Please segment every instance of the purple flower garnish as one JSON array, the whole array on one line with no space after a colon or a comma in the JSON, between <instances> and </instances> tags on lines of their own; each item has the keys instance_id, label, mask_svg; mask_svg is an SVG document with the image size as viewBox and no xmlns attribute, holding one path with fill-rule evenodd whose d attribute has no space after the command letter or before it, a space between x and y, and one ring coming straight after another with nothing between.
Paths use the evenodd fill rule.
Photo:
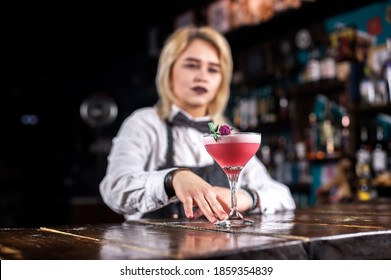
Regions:
<instances>
[{"instance_id":1,"label":"purple flower garnish","mask_svg":"<svg viewBox=\"0 0 391 280\"><path fill-rule=\"evenodd\" d=\"M230 126L226 125L221 125L221 128L220 126L219 131L220 135L227 135L231 134L231 130Z\"/></svg>"},{"instance_id":2,"label":"purple flower garnish","mask_svg":"<svg viewBox=\"0 0 391 280\"><path fill-rule=\"evenodd\" d=\"M220 135L221 136L232 134L231 133L232 128L230 126L226 125L218 125L216 126L212 123L214 122L209 122L208 125L210 130L213 135L214 140L217 142Z\"/></svg>"}]
</instances>

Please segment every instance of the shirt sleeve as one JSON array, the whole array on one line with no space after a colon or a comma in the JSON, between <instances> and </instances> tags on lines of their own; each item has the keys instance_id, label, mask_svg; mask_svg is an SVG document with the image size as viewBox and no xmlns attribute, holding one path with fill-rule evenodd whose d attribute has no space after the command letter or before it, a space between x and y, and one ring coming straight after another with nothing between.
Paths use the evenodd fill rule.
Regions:
<instances>
[{"instance_id":1,"label":"shirt sleeve","mask_svg":"<svg viewBox=\"0 0 391 280\"><path fill-rule=\"evenodd\" d=\"M243 172L240 184L249 188L257 191L260 199L260 208L250 211L253 212L261 212L267 214L287 210L292 210L296 208L295 202L288 187L272 178L261 161L255 156L248 162Z\"/></svg>"},{"instance_id":2,"label":"shirt sleeve","mask_svg":"<svg viewBox=\"0 0 391 280\"><path fill-rule=\"evenodd\" d=\"M161 122L159 119L151 120L150 111L149 114L144 116L137 113L130 116L123 123L116 137L113 139L112 146L108 159L107 173L100 184L100 192L105 203L114 211L120 214L129 215L139 212L144 213L158 209L168 204L170 201L164 189L164 176L174 168L159 170L150 164L151 158L156 158L156 145L158 145L158 137L166 137L165 130L161 131L156 131L160 128L155 124Z\"/></svg>"}]
</instances>

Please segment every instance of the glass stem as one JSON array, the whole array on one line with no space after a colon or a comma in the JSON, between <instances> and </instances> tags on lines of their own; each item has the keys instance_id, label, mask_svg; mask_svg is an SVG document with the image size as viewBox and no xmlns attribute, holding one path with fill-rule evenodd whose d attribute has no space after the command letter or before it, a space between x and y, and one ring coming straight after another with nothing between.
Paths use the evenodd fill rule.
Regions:
<instances>
[{"instance_id":1,"label":"glass stem","mask_svg":"<svg viewBox=\"0 0 391 280\"><path fill-rule=\"evenodd\" d=\"M239 216L239 214L237 204L237 181L232 181L230 182L231 194L231 215L235 216Z\"/></svg>"},{"instance_id":2,"label":"glass stem","mask_svg":"<svg viewBox=\"0 0 391 280\"><path fill-rule=\"evenodd\" d=\"M235 171L240 171L238 172L233 172L230 174L228 176L230 186L231 196L231 211L230 216L236 217L240 217L241 216L238 210L237 201L237 195L238 187L237 189L238 180L240 172L241 171L237 170Z\"/></svg>"}]
</instances>

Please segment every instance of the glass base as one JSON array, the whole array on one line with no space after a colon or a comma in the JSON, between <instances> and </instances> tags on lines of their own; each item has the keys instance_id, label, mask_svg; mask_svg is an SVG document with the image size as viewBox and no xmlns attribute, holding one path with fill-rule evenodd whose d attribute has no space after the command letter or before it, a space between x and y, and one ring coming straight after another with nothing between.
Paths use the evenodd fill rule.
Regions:
<instances>
[{"instance_id":1,"label":"glass base","mask_svg":"<svg viewBox=\"0 0 391 280\"><path fill-rule=\"evenodd\" d=\"M252 220L246 219L242 217L233 216L229 216L226 220L215 223L215 226L221 228L239 228L253 225L254 221Z\"/></svg>"}]
</instances>

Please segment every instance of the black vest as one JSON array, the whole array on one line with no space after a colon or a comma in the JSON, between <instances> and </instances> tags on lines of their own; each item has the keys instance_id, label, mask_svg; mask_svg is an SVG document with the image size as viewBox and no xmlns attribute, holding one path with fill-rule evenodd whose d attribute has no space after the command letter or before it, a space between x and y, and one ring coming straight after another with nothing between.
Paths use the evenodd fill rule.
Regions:
<instances>
[{"instance_id":1,"label":"black vest","mask_svg":"<svg viewBox=\"0 0 391 280\"><path fill-rule=\"evenodd\" d=\"M212 185L223 186L229 188L229 183L226 175L218 164L215 162L214 164L206 166L200 167L187 167L193 172L199 176ZM182 202L178 201L178 202L169 204L157 210L144 214L141 218L149 218L153 219L164 218L166 219L171 218L185 218ZM165 169L173 167L186 167L184 166L179 166L175 165L174 160L173 142L172 129L172 124L166 121L167 127L168 146L166 154L166 164L158 169L160 170Z\"/></svg>"}]
</instances>

